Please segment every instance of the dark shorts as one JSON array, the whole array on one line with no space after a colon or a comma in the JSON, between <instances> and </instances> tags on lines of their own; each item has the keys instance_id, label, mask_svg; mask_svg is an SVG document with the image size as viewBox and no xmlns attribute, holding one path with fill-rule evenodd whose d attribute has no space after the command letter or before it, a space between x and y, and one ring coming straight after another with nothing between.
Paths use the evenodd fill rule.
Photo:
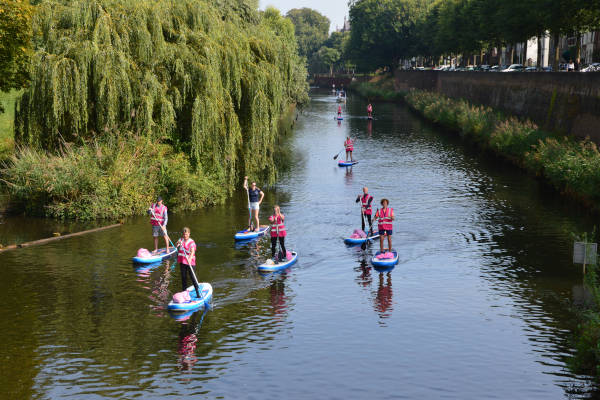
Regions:
<instances>
[{"instance_id":1,"label":"dark shorts","mask_svg":"<svg viewBox=\"0 0 600 400\"><path fill-rule=\"evenodd\" d=\"M392 230L379 230L379 235L382 236L386 235L391 236L392 236Z\"/></svg>"},{"instance_id":2,"label":"dark shorts","mask_svg":"<svg viewBox=\"0 0 600 400\"><path fill-rule=\"evenodd\" d=\"M153 237L158 237L165 236L164 232L161 227L162 226L158 226L152 225Z\"/></svg>"}]
</instances>

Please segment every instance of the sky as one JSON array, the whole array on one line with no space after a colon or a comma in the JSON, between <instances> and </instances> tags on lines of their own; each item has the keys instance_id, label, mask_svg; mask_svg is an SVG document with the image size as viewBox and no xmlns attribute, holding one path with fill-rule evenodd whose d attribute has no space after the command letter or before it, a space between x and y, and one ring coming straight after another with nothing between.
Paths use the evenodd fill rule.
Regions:
<instances>
[{"instance_id":1,"label":"sky","mask_svg":"<svg viewBox=\"0 0 600 400\"><path fill-rule=\"evenodd\" d=\"M344 18L348 13L348 0L259 0L259 6L261 10L269 6L273 6L280 10L284 14L289 10L295 8L303 8L305 7L314 9L318 11L329 18L331 22L330 31L335 30L336 26L342 27Z\"/></svg>"}]
</instances>

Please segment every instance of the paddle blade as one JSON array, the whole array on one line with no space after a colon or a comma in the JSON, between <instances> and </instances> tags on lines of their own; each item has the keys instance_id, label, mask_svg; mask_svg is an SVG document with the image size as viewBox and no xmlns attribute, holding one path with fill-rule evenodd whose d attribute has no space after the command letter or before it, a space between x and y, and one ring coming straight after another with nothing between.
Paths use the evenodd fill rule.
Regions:
<instances>
[{"instance_id":1,"label":"paddle blade","mask_svg":"<svg viewBox=\"0 0 600 400\"><path fill-rule=\"evenodd\" d=\"M338 158L339 154L340 153L336 154L333 158L335 160Z\"/></svg>"}]
</instances>

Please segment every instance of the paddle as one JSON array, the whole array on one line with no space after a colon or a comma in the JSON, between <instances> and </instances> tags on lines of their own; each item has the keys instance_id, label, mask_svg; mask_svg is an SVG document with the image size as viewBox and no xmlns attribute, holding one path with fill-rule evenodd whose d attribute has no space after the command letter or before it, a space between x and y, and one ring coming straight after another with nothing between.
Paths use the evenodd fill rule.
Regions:
<instances>
[{"instance_id":1,"label":"paddle","mask_svg":"<svg viewBox=\"0 0 600 400\"><path fill-rule=\"evenodd\" d=\"M368 238L372 232L373 222L374 224L375 219L373 218L372 217L368 232L366 232L367 236L367 240L361 244L361 249L364 250L365 250L369 241ZM378 209L377 208L376 215L378 211Z\"/></svg>"},{"instance_id":2,"label":"paddle","mask_svg":"<svg viewBox=\"0 0 600 400\"><path fill-rule=\"evenodd\" d=\"M346 149L344 148L345 149L339 150L341 151L337 153L333 158L335 160L339 157L340 153L344 151Z\"/></svg>"},{"instance_id":3,"label":"paddle","mask_svg":"<svg viewBox=\"0 0 600 400\"><path fill-rule=\"evenodd\" d=\"M245 188L247 193L247 197L249 214L248 230L251 230L253 227L252 216L252 212L250 204L249 194L249 190L248 186L247 177L245 177Z\"/></svg>"}]
</instances>

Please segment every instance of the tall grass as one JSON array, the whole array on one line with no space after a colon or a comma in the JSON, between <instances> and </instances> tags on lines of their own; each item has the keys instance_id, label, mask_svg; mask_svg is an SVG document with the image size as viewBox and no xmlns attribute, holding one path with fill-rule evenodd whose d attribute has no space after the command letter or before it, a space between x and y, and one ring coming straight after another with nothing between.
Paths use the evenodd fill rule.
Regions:
<instances>
[{"instance_id":1,"label":"tall grass","mask_svg":"<svg viewBox=\"0 0 600 400\"><path fill-rule=\"evenodd\" d=\"M191 167L188 156L183 153L174 152L170 146L156 143L145 137L129 135L120 136L83 146L64 145L58 154L30 148L17 149L2 172L3 180L11 195L11 200L16 207L31 214L63 218L91 219L96 218L114 218L126 215L140 214L160 193L171 208L189 210L223 201L228 188Z\"/></svg>"},{"instance_id":2,"label":"tall grass","mask_svg":"<svg viewBox=\"0 0 600 400\"><path fill-rule=\"evenodd\" d=\"M370 100L389 101L394 101L401 100L405 93L397 91L394 85L394 80L392 75L386 74L384 75L379 75L366 82L354 82L350 85L350 89L356 92L361 96Z\"/></svg>"}]
</instances>

